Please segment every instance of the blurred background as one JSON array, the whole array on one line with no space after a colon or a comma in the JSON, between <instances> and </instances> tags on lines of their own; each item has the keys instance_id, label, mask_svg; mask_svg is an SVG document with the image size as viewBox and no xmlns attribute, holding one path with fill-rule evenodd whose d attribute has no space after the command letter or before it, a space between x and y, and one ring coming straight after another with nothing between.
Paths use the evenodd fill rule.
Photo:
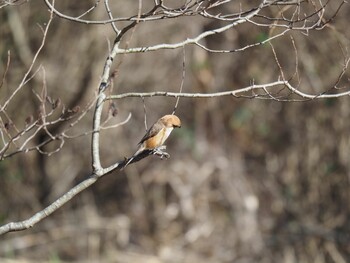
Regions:
<instances>
[{"instance_id":1,"label":"blurred background","mask_svg":"<svg viewBox=\"0 0 350 263\"><path fill-rule=\"evenodd\" d=\"M350 262L350 138L349 134L350 102L348 97L297 102L219 97L208 99L181 99L176 113L182 120L182 128L174 131L166 143L171 159L164 160L151 156L122 170L106 176L53 214L30 229L0 236L0 262L256 262L328 262L341 263ZM11 125L4 124L9 117L18 128L23 128L30 117L37 116L40 105L36 95L46 86L48 96L61 101L61 107L83 111L95 95L114 32L110 25L84 25L55 17L50 27L44 47L33 70L42 67L29 83L24 86L1 116L3 123L0 128L16 135ZM0 224L26 219L52 202L91 173L90 139L88 135L66 140L61 151L48 156L35 151L17 154L0 162ZM287 79L293 76L297 66L298 76L294 83L304 92L316 94L326 91L335 84L349 54L350 32L348 28L350 10L347 4L340 9L335 19L321 30L306 32L293 31L271 42ZM276 81L280 73L270 45L266 44L240 52L226 54L210 53L191 45L185 48L186 67L183 91L208 93L243 88L253 83L260 84ZM42 27L48 21L49 13L43 1L28 1L21 5L2 7L0 11L0 75L4 74L10 50L10 65L0 92L1 106L19 84L42 40ZM114 63L117 73L109 93L165 91L178 92L182 82L184 50L178 49L120 56ZM104 167L133 154L145 130L144 107L149 125L165 114L171 113L176 102L174 98L155 97L146 99L128 98L114 101L118 112L111 122L117 123L125 120L130 112L133 116L125 125L103 131L101 137L101 159ZM128 34L123 44L132 47L177 42L224 24L202 18L186 17L181 19L144 23ZM245 23L226 32L206 39L204 44L211 49L234 49L265 39L271 34L271 28ZM82 13L92 6L93 1L59 1L56 8L73 17ZM115 1L110 5L116 17L135 14L138 5L132 1ZM92 126L92 110L68 133L73 136L90 131ZM86 15L91 21L106 18L103 6ZM329 19L342 1L335 0L327 6L324 16ZM350 73L348 69L337 87L349 87ZM263 11L268 15L277 16L282 8L277 5ZM39 132L32 143L38 144L47 138L46 132ZM54 133L65 129L67 122L51 126L50 131ZM305 11L312 10L310 2L302 4ZM109 114L109 101L104 110L104 119ZM239 3L245 9L254 1ZM53 143L44 148L48 151L58 146ZM154 2L144 1L145 8Z\"/></svg>"}]
</instances>

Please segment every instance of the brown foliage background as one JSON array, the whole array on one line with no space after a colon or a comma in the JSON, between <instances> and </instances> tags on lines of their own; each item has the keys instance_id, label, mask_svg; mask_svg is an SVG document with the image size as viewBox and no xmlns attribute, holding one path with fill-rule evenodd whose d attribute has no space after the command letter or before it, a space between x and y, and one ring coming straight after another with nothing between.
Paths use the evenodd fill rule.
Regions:
<instances>
[{"instance_id":1,"label":"brown foliage background","mask_svg":"<svg viewBox=\"0 0 350 263\"><path fill-rule=\"evenodd\" d=\"M15 259L19 262L63 262L67 261L120 262L350 262L350 191L350 140L349 133L350 103L347 97L331 100L318 100L303 102L281 102L270 100L255 100L221 97L212 99L181 99L177 112L183 123L183 129L174 131L167 144L171 159L162 161L155 157L149 157L119 173L108 175L54 214L28 231L8 234L0 239L0 256L5 260ZM33 90L40 92L45 79L49 96L60 99L69 110L79 105L82 110L95 94L113 32L109 25L88 26L55 18L49 31L48 40L39 58L40 63L45 69L45 77L40 71L9 107L8 111L18 126L23 126L28 116L36 116L39 107ZM53 201L91 172L90 135L67 141L59 153L47 157L35 152L19 154L0 162L0 223L26 218ZM275 80L279 73L271 48L268 44L242 52L227 54L212 54L192 46L186 47L186 73L184 92L214 92L246 87L252 82L263 83ZM320 93L333 85L341 69L344 53L349 46L350 32L347 27L350 10L347 5L330 25L307 36L298 32L292 32L296 45L301 88L310 92ZM5 84L0 91L1 99L7 97L22 77L41 41L42 34L38 25L46 22L48 18L47 8L42 1L31 1L25 4L0 9L0 73L5 71L7 52L11 50L11 63ZM135 91L178 91L181 84L183 49L121 56L114 65L120 64L111 94ZM107 165L131 155L144 132L144 109L142 100L136 97L115 101L118 109L116 122L124 120L131 111L133 117L125 126L102 132L102 164ZM172 43L216 26L213 22L200 19L184 18L181 22L143 23L129 36L130 46L150 45L158 43ZM231 48L241 46L267 36L271 29L245 24L224 34L208 38L205 43L211 48ZM294 74L296 59L289 34L272 42L285 73L290 75ZM173 110L175 98L145 98L148 124ZM86 1L65 1L57 4L58 9L73 13L87 9ZM124 16L132 14L134 6L125 1L111 5ZM77 133L91 129L91 112L75 129ZM98 10L88 15L91 20L97 19L102 11ZM37 137L38 143L45 138L43 134ZM51 129L62 130L63 124ZM279 11L271 8L271 14Z\"/></svg>"}]
</instances>

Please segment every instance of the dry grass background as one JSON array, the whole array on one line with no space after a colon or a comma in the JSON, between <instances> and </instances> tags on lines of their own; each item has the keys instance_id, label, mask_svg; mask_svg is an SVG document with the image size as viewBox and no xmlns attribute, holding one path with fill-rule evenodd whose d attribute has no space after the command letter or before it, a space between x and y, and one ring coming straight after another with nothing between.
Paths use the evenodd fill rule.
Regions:
<instances>
[{"instance_id":1,"label":"dry grass background","mask_svg":"<svg viewBox=\"0 0 350 263\"><path fill-rule=\"evenodd\" d=\"M109 175L32 229L23 232L7 234L0 239L0 262L262 262L329 262L342 263L350 261L350 159L350 103L349 98L290 103L267 100L238 99L225 97L212 99L181 99L177 112L183 123L183 128L174 132L167 144L171 158L164 162L152 156L120 172ZM60 152L49 157L35 152L17 155L0 163L0 223L25 219L51 202L90 173L90 135L68 141ZM113 39L113 32L110 26L87 26L55 18L50 30L47 42L39 59L45 69L48 94L54 98L60 98L68 109L78 105L83 108L94 95L108 50L108 39ZM211 54L193 47L186 47L186 76L184 86L185 92L212 92L240 88L249 85L253 78L256 83L272 82L279 73L270 46L265 45L243 52L228 54ZM344 49L349 48L350 32L348 28L349 9L347 4L329 27L304 35L298 32L292 32L297 47L301 90L320 93L333 84L342 67ZM0 73L4 72L8 50L11 50L11 65L5 84L0 91L0 99L6 98L22 76L41 40L42 35L37 23L44 23L49 16L43 1L30 1L22 5L0 9L0 54L1 58ZM112 93L135 91L178 91L181 83L183 50L167 50L150 53L123 56ZM133 117L125 126L102 132L102 163L107 165L133 153L144 131L144 111L142 101L134 97L116 101L119 114L115 121L124 120L130 111ZM211 22L186 18L178 23L168 22L147 24L137 27L130 41L130 46L136 46L178 41L214 26ZM269 29L246 24L222 35L209 38L206 43L210 48L230 48L244 45L267 35ZM20 127L26 117L37 112L38 103L32 90L41 91L43 75L39 74L22 91L8 110ZM293 74L295 66L294 49L288 35L272 42L287 76ZM169 98L147 98L145 102L149 125L159 117L172 111L176 100ZM58 4L59 9L73 14L86 9L85 1L65 1ZM129 2L115 3L116 12L124 15L133 10ZM91 112L75 131L91 130ZM96 20L103 12L98 9L88 17Z\"/></svg>"}]
</instances>

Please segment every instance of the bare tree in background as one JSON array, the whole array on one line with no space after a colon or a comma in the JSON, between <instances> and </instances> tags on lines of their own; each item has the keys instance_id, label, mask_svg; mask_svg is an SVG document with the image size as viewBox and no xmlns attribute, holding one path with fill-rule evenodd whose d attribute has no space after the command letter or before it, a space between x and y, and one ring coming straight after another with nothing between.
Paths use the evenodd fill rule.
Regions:
<instances>
[{"instance_id":1,"label":"bare tree in background","mask_svg":"<svg viewBox=\"0 0 350 263\"><path fill-rule=\"evenodd\" d=\"M87 9L83 11L78 7L69 8L66 2L43 0L49 13L46 21L38 25L42 38L41 43L34 54L21 44L25 37L16 25L19 18L13 10L18 5L29 5L24 1L0 1L1 11L6 12L9 25L13 27L15 43L20 47L19 57L27 69L16 87L7 85L9 72L14 71L16 66L12 64L12 55L9 50L6 58L2 57L0 120L1 134L0 157L1 161L34 151L50 156L62 150L65 144L82 137L91 136L91 174L56 200L26 220L8 223L0 227L0 234L27 229L49 216L75 196L92 185L102 176L121 169L125 163L124 157L114 158L114 163L104 167L101 163L101 153L104 147L100 142L101 130L115 129L127 123L132 117L130 113L122 120L115 121L118 111L119 101L127 98L168 97L178 99L171 102L172 109L181 110L181 100L221 97L231 97L235 99L261 99L282 102L304 102L312 100L338 98L350 95L349 80L349 66L350 58L347 48L347 40L339 36L339 47L329 47L330 52L335 49L341 50L341 54L332 73L331 78L325 87L316 82L314 88L304 84L304 76L300 72L299 59L309 53L298 44L298 38L311 38L314 32L329 29L337 35L337 29L335 25L338 15L349 6L346 1L323 1L277 0L245 1L217 0L173 1L169 0L135 1L125 10L123 1L96 1ZM70 89L80 91L71 97L69 102L59 97L52 97L51 84L47 80L47 75L57 74L41 64L43 50L50 39L50 30L54 22L59 23L80 24L85 28L99 27L105 30L112 28L115 35L113 39L99 39L104 43L108 53L103 66L94 64L94 71L100 72L100 80L94 91L83 104L81 100L87 91L83 88L78 89L73 84ZM188 60L186 50L192 45L198 53L198 60L211 54L226 54L256 52L266 52L274 62L272 74L257 79L251 78L249 84L212 92L209 87L214 77L203 70L197 81L207 88L194 92L183 89L191 62ZM149 53L157 58L157 51L180 50L182 55L181 76L179 80L177 92L164 89L138 92L131 90L121 93L114 83L118 80L124 57L133 54ZM29 86L36 86L29 91L34 95L33 105L37 108L36 112L27 116L19 116L9 108L19 103L18 98L28 93ZM258 36L250 39L236 39L233 32L241 28L258 32ZM166 39L153 38L153 34L163 29L162 24L174 27L173 31L168 30ZM75 129L84 121L88 121L93 128ZM255 200L248 198L247 209L255 210ZM206 21L201 31L194 30L192 25ZM180 183L174 179L173 184L181 197ZM279 41L284 41L285 50L278 49L275 44ZM140 32L146 32L143 38L133 41ZM155 153L151 151L139 159ZM142 108L142 103L134 106ZM107 52L101 50L102 56ZM89 59L83 56L80 60ZM183 203L187 202L184 196Z\"/></svg>"}]
</instances>

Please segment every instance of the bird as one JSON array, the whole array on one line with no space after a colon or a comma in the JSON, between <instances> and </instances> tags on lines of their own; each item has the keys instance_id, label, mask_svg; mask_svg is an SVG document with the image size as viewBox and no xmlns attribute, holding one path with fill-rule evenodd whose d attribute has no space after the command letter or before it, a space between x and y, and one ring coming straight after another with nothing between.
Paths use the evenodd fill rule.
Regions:
<instances>
[{"instance_id":1,"label":"bird","mask_svg":"<svg viewBox=\"0 0 350 263\"><path fill-rule=\"evenodd\" d=\"M147 150L155 150L159 149L164 143L174 128L181 128L181 122L179 118L175 115L165 115L159 119L148 129L146 133L143 137L138 144L138 148L136 152L129 159L125 164L124 168L141 153Z\"/></svg>"}]
</instances>

